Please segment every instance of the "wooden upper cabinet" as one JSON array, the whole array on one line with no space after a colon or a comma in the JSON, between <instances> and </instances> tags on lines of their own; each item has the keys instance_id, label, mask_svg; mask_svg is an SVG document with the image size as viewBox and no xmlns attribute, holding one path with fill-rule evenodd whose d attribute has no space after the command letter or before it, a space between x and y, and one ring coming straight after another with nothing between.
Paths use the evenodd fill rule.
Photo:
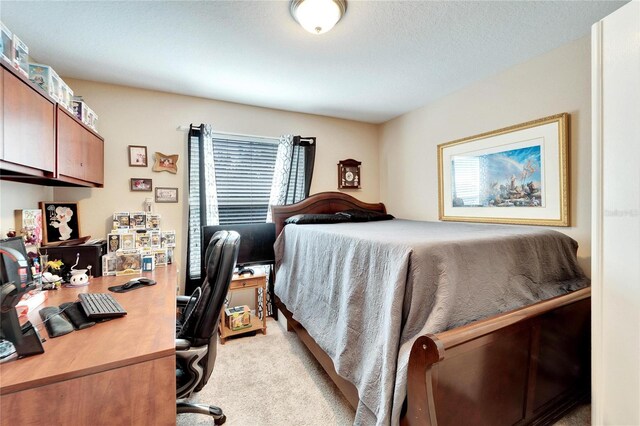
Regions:
<instances>
[{"instance_id":1,"label":"wooden upper cabinet","mask_svg":"<svg viewBox=\"0 0 640 426\"><path fill-rule=\"evenodd\" d=\"M83 166L85 169L85 180L96 184L102 186L104 182L104 141L90 132L85 132L85 148L83 152Z\"/></svg>"},{"instance_id":2,"label":"wooden upper cabinet","mask_svg":"<svg viewBox=\"0 0 640 426\"><path fill-rule=\"evenodd\" d=\"M82 149L83 149L83 129L76 121L58 107L57 135L58 143L58 176L64 176L84 180L84 173L82 165L83 157Z\"/></svg>"},{"instance_id":3,"label":"wooden upper cabinet","mask_svg":"<svg viewBox=\"0 0 640 426\"><path fill-rule=\"evenodd\" d=\"M6 69L2 68L2 82L3 90L2 111L3 121L2 160L44 172L43 176L55 174L56 159L55 132L55 104Z\"/></svg>"},{"instance_id":4,"label":"wooden upper cabinet","mask_svg":"<svg viewBox=\"0 0 640 426\"><path fill-rule=\"evenodd\" d=\"M61 107L38 86L19 74L5 60L0 60L0 177L20 181L44 185L54 185L102 187L104 182L104 140L97 134L65 109Z\"/></svg>"},{"instance_id":5,"label":"wooden upper cabinet","mask_svg":"<svg viewBox=\"0 0 640 426\"><path fill-rule=\"evenodd\" d=\"M58 165L58 179L72 183L83 184L75 180L85 181L93 186L102 186L104 179L104 146L103 139L83 125L68 112L62 108L58 106L57 117Z\"/></svg>"}]
</instances>

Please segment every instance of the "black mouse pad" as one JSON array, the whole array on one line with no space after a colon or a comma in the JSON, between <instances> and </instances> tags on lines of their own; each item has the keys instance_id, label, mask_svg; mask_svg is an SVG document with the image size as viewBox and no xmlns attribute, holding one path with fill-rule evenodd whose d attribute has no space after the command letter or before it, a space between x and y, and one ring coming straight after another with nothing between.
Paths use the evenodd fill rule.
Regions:
<instances>
[{"instance_id":1,"label":"black mouse pad","mask_svg":"<svg viewBox=\"0 0 640 426\"><path fill-rule=\"evenodd\" d=\"M108 287L108 290L113 292L120 293L125 293L145 286L144 284L138 283L129 288L125 289L123 288L124 284L121 285Z\"/></svg>"}]
</instances>

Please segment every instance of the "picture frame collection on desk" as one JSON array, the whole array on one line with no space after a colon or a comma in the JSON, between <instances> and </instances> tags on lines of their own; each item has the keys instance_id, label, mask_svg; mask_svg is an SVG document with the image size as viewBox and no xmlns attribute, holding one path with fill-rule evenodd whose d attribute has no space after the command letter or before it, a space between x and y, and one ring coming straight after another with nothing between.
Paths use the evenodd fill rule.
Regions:
<instances>
[{"instance_id":1,"label":"picture frame collection on desk","mask_svg":"<svg viewBox=\"0 0 640 426\"><path fill-rule=\"evenodd\" d=\"M161 214L138 211L136 212L114 212L113 217L113 225L112 232L107 235L107 254L103 256L103 276L139 274L143 271L152 271L157 267L161 267L173 263L174 251L176 244L176 230L163 231L160 226L161 222Z\"/></svg>"}]
</instances>

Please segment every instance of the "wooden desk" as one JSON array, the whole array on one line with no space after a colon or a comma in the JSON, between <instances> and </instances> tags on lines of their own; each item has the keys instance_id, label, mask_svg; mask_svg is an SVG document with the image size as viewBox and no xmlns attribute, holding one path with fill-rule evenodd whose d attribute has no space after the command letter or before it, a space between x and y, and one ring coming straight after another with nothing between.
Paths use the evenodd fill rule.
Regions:
<instances>
[{"instance_id":1,"label":"wooden desk","mask_svg":"<svg viewBox=\"0 0 640 426\"><path fill-rule=\"evenodd\" d=\"M86 424L99 425L131 424L176 425L175 393L175 327L177 271L173 265L142 274L157 280L157 285L138 289L125 293L110 293L128 312L126 316L109 321L53 339L49 337L36 311L29 314L29 319L38 326L41 336L47 339L43 344L46 353L0 364L0 421L2 425ZM50 291L48 299L43 306L56 306L76 299L79 292L108 293L107 287L123 283L135 276L94 278L88 287Z\"/></svg>"}]
</instances>

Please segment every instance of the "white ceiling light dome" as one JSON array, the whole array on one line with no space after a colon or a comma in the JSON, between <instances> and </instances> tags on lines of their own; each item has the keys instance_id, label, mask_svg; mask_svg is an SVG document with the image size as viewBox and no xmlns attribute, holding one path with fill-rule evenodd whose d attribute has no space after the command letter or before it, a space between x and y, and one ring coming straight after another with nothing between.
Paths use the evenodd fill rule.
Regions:
<instances>
[{"instance_id":1,"label":"white ceiling light dome","mask_svg":"<svg viewBox=\"0 0 640 426\"><path fill-rule=\"evenodd\" d=\"M290 5L290 11L295 20L308 32L319 35L327 32L332 29L335 25L342 17L346 11L346 0L291 0Z\"/></svg>"}]
</instances>

